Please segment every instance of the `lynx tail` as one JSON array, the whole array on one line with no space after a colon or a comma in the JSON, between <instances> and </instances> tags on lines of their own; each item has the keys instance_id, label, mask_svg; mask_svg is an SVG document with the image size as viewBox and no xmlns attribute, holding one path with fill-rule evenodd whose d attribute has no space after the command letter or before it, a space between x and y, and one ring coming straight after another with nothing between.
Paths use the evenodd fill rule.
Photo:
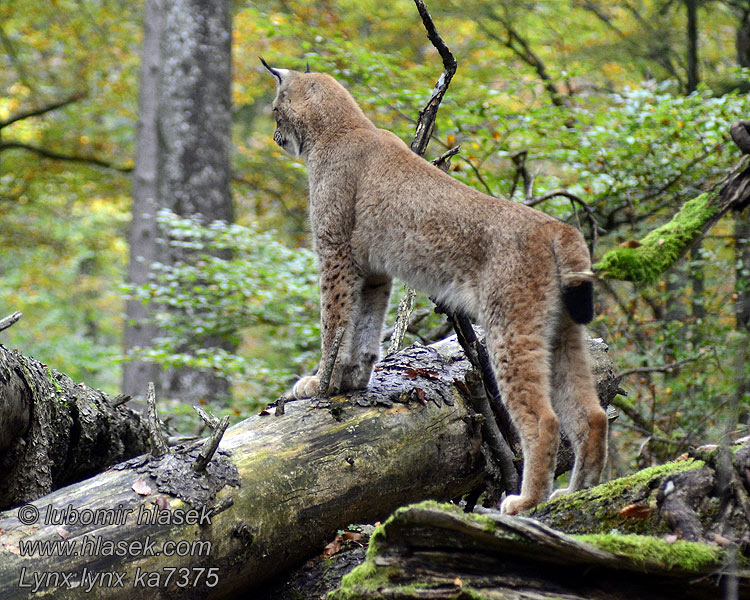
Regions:
<instances>
[{"instance_id":1,"label":"lynx tail","mask_svg":"<svg viewBox=\"0 0 750 600\"><path fill-rule=\"evenodd\" d=\"M593 285L594 273L590 271L575 272L562 274L562 298L565 309L573 321L578 324L586 324L592 321L594 315L593 296Z\"/></svg>"}]
</instances>

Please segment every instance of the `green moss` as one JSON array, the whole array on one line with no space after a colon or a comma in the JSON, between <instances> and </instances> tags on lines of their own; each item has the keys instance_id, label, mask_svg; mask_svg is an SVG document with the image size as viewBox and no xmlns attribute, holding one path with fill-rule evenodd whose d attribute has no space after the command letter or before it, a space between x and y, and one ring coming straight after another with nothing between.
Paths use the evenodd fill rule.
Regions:
<instances>
[{"instance_id":1,"label":"green moss","mask_svg":"<svg viewBox=\"0 0 750 600\"><path fill-rule=\"evenodd\" d=\"M624 517L619 514L623 506L623 497L640 504L652 504L658 489L657 479L703 466L704 462L692 460L677 461L644 469L632 475L607 482L593 488L583 490L548 501L525 513L532 517L540 515L543 520L553 527L568 533L589 534L607 532L615 529L624 533L666 533L666 525L654 516L644 519L636 519Z\"/></svg>"},{"instance_id":2,"label":"green moss","mask_svg":"<svg viewBox=\"0 0 750 600\"><path fill-rule=\"evenodd\" d=\"M592 534L571 536L579 540L593 545L601 549L626 558L638 566L645 567L650 565L668 569L675 569L688 571L703 572L717 568L721 565L723 553L719 548L700 543L680 540L670 543L661 538L647 535Z\"/></svg>"},{"instance_id":3,"label":"green moss","mask_svg":"<svg viewBox=\"0 0 750 600\"><path fill-rule=\"evenodd\" d=\"M652 231L640 241L640 245L635 248L616 247L608 251L593 268L603 277L625 280L645 284L653 282L676 262L701 233L701 228L716 214L716 208L710 204L716 192L710 192L701 195L685 203L677 214L666 224Z\"/></svg>"}]
</instances>

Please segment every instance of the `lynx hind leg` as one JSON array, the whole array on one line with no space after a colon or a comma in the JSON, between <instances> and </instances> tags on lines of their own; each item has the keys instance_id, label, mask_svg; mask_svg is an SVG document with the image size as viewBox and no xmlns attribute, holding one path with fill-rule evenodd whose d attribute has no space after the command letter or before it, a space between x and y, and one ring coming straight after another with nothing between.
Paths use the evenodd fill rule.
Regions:
<instances>
[{"instance_id":1,"label":"lynx hind leg","mask_svg":"<svg viewBox=\"0 0 750 600\"><path fill-rule=\"evenodd\" d=\"M503 513L514 514L532 507L547 498L551 490L559 438L559 421L552 408L550 397L549 353L543 315L543 305L535 306L536 314L529 314L529 303L517 306L503 318L486 318L488 348L501 395L519 435L524 458L521 491L520 495L508 495L503 501L500 508Z\"/></svg>"},{"instance_id":2,"label":"lynx hind leg","mask_svg":"<svg viewBox=\"0 0 750 600\"><path fill-rule=\"evenodd\" d=\"M388 306L391 290L391 280L386 278L373 278L365 281L360 298L352 340L347 357L342 355L342 375L341 386L342 390L362 389L368 385L374 365L379 360L381 334L386 311Z\"/></svg>"},{"instance_id":3,"label":"lynx hind leg","mask_svg":"<svg viewBox=\"0 0 750 600\"><path fill-rule=\"evenodd\" d=\"M591 366L583 327L574 323L565 313L561 318L552 358L552 405L559 417L562 428L571 443L575 457L569 486L554 493L554 497L598 484L606 459L607 437L608 423L606 413L600 405Z\"/></svg>"}]
</instances>

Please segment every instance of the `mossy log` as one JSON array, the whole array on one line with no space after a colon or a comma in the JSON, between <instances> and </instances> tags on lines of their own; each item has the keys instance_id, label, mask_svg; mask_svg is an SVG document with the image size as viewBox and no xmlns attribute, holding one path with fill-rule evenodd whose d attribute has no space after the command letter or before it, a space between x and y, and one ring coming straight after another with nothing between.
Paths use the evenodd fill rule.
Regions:
<instances>
[{"instance_id":1,"label":"mossy log","mask_svg":"<svg viewBox=\"0 0 750 600\"><path fill-rule=\"evenodd\" d=\"M123 406L101 391L92 389L83 383L76 384L68 377L31 358L0 345L0 509L42 496L57 488L93 475L118 462L147 451L147 431L138 414Z\"/></svg>"},{"instance_id":2,"label":"mossy log","mask_svg":"<svg viewBox=\"0 0 750 600\"><path fill-rule=\"evenodd\" d=\"M98 598L128 598L147 593L152 597L225 597L258 584L321 551L338 528L355 521L383 519L401 504L427 498L449 499L479 486L485 477L480 424L459 390L469 366L467 360L420 346L402 352L380 366L368 391L335 398L287 402L284 416L254 416L227 430L217 454L202 473L191 466L199 447L180 447L157 459L146 455L126 462L91 479L54 492L33 502L41 517L38 523L25 524L20 520L35 512L29 505L0 514L0 598L25 598L38 580L43 584L35 597L89 598L86 590L93 572L101 574L92 584ZM71 556L44 555L37 551L26 557L27 543L39 540L74 548ZM165 549L186 549L191 555L179 557L153 553ZM197 511L199 523L186 522L187 510ZM67 510L76 522L54 520Z\"/></svg>"},{"instance_id":3,"label":"mossy log","mask_svg":"<svg viewBox=\"0 0 750 600\"><path fill-rule=\"evenodd\" d=\"M686 202L668 223L652 231L641 240L609 250L593 268L599 277L624 280L642 284L651 283L670 268L724 215L731 210L739 211L744 209L750 201L750 157L745 157L724 179L709 191Z\"/></svg>"},{"instance_id":4,"label":"mossy log","mask_svg":"<svg viewBox=\"0 0 750 600\"><path fill-rule=\"evenodd\" d=\"M0 598L23 598L39 583L35 597L91 598L85 589L95 589L97 598L131 598L148 588L150 597L224 597L259 585L321 551L338 529L350 523L381 520L402 504L430 498L448 500L483 486L487 473L480 415L474 413L464 395L470 366L455 340L432 347L413 346L379 363L368 390L332 398L287 402L283 416L256 415L227 430L218 452L203 472L194 468L199 445L182 446L159 458L147 455L132 459L88 480L58 490L23 507L0 513ZM28 546L36 541L52 543L52 553ZM188 555L170 556L156 553L167 549ZM36 509L40 520L31 523Z\"/></svg>"},{"instance_id":5,"label":"mossy log","mask_svg":"<svg viewBox=\"0 0 750 600\"><path fill-rule=\"evenodd\" d=\"M505 517L492 510L466 515L455 506L425 503L397 510L372 536L365 562L343 578L341 588L328 597L332 600L371 599L375 600L512 599L628 599L719 598L721 585L736 586L740 598L750 594L750 513L747 499L750 488L750 442L739 448L699 450L702 460L687 458L548 502L520 517Z\"/></svg>"}]
</instances>

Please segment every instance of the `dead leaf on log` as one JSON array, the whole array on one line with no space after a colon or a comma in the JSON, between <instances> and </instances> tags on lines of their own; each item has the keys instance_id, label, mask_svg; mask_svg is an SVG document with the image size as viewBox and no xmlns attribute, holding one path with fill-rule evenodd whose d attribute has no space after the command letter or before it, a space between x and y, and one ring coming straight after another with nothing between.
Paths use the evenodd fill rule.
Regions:
<instances>
[{"instance_id":1,"label":"dead leaf on log","mask_svg":"<svg viewBox=\"0 0 750 600\"><path fill-rule=\"evenodd\" d=\"M69 535L69 533L65 528L61 527L56 527L56 531L58 534L62 539L66 539Z\"/></svg>"},{"instance_id":2,"label":"dead leaf on log","mask_svg":"<svg viewBox=\"0 0 750 600\"><path fill-rule=\"evenodd\" d=\"M456 577L453 582L455 586L460 587L458 588L462 587L462 580L458 577Z\"/></svg>"},{"instance_id":3,"label":"dead leaf on log","mask_svg":"<svg viewBox=\"0 0 750 600\"><path fill-rule=\"evenodd\" d=\"M421 404L426 405L427 401L425 392L422 388L416 387L415 386L414 391L416 394L417 398Z\"/></svg>"},{"instance_id":4,"label":"dead leaf on log","mask_svg":"<svg viewBox=\"0 0 750 600\"><path fill-rule=\"evenodd\" d=\"M436 370L432 369L422 368L418 368L410 367L405 370L405 374L408 379L415 379L418 377L425 377L431 379L439 379L439 374Z\"/></svg>"},{"instance_id":5,"label":"dead leaf on log","mask_svg":"<svg viewBox=\"0 0 750 600\"><path fill-rule=\"evenodd\" d=\"M361 543L365 536L361 533L350 531L348 531L343 534L344 541L348 542L352 542Z\"/></svg>"},{"instance_id":6,"label":"dead leaf on log","mask_svg":"<svg viewBox=\"0 0 750 600\"><path fill-rule=\"evenodd\" d=\"M342 534L337 534L333 541L326 545L323 552L323 558L330 558L339 552L341 549L343 538Z\"/></svg>"},{"instance_id":7,"label":"dead leaf on log","mask_svg":"<svg viewBox=\"0 0 750 600\"><path fill-rule=\"evenodd\" d=\"M267 416L272 415L276 413L276 407L266 407L258 413L260 417L261 416Z\"/></svg>"},{"instance_id":8,"label":"dead leaf on log","mask_svg":"<svg viewBox=\"0 0 750 600\"><path fill-rule=\"evenodd\" d=\"M168 508L169 506L169 500L164 496L158 496L153 500L153 504L160 510L164 510Z\"/></svg>"},{"instance_id":9,"label":"dead leaf on log","mask_svg":"<svg viewBox=\"0 0 750 600\"><path fill-rule=\"evenodd\" d=\"M144 496L148 496L152 493L152 489L140 476L132 486L133 491L140 495Z\"/></svg>"},{"instance_id":10,"label":"dead leaf on log","mask_svg":"<svg viewBox=\"0 0 750 600\"><path fill-rule=\"evenodd\" d=\"M620 510L618 514L623 517L645 519L649 517L653 513L653 509L646 505L632 504L627 506Z\"/></svg>"}]
</instances>

